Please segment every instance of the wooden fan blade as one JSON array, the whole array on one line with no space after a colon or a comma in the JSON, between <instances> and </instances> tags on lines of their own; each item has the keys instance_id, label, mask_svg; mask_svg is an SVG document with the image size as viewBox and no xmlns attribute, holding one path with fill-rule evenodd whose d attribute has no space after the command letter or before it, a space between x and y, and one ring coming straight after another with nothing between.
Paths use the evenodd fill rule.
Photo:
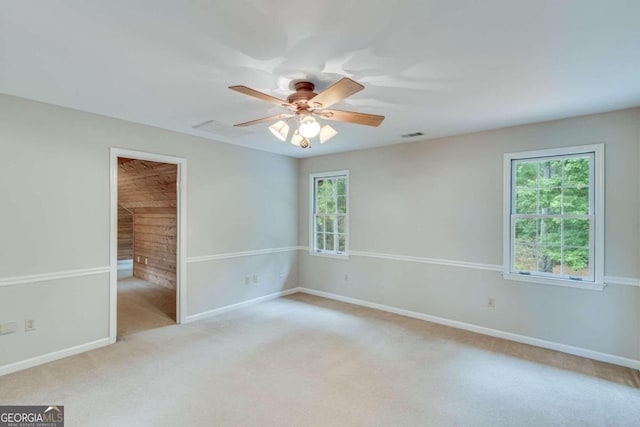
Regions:
<instances>
[{"instance_id":1,"label":"wooden fan blade","mask_svg":"<svg viewBox=\"0 0 640 427\"><path fill-rule=\"evenodd\" d=\"M236 86L230 86L229 89L257 98L264 101L270 102L276 104L285 108L291 108L295 109L295 106L277 98L242 85Z\"/></svg>"},{"instance_id":2,"label":"wooden fan blade","mask_svg":"<svg viewBox=\"0 0 640 427\"><path fill-rule=\"evenodd\" d=\"M271 121L275 121L291 117L293 116L290 114L278 114L280 115L276 115L263 118L254 120L247 122L236 124L235 123L234 127L244 127L254 125L260 123Z\"/></svg>"},{"instance_id":3,"label":"wooden fan blade","mask_svg":"<svg viewBox=\"0 0 640 427\"><path fill-rule=\"evenodd\" d=\"M323 91L311 99L311 104L320 104L318 108L326 108L364 89L364 86L351 79L345 77Z\"/></svg>"},{"instance_id":4,"label":"wooden fan blade","mask_svg":"<svg viewBox=\"0 0 640 427\"><path fill-rule=\"evenodd\" d=\"M369 114L348 111L334 110L322 110L318 115L323 119L350 123L371 126L375 127L379 126L384 119L384 116Z\"/></svg>"}]
</instances>

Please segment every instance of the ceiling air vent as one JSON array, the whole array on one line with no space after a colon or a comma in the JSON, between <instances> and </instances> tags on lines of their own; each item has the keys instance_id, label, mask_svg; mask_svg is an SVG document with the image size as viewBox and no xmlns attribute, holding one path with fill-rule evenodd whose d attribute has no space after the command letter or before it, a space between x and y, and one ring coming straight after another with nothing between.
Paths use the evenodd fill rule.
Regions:
<instances>
[{"instance_id":1,"label":"ceiling air vent","mask_svg":"<svg viewBox=\"0 0 640 427\"><path fill-rule=\"evenodd\" d=\"M421 132L413 132L415 133L410 133L401 135L402 138L411 138L419 136L423 136L424 134Z\"/></svg>"},{"instance_id":2,"label":"ceiling air vent","mask_svg":"<svg viewBox=\"0 0 640 427\"><path fill-rule=\"evenodd\" d=\"M254 133L250 131L245 129L244 129L225 124L215 120L209 120L193 126L192 128L201 131L207 132L221 137L225 137L229 138L238 137Z\"/></svg>"}]
</instances>

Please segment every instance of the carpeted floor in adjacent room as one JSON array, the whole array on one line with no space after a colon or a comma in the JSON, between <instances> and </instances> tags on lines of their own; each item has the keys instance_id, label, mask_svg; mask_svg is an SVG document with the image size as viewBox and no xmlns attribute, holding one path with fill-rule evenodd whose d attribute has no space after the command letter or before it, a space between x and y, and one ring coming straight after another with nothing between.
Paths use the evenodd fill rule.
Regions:
<instances>
[{"instance_id":1,"label":"carpeted floor in adjacent room","mask_svg":"<svg viewBox=\"0 0 640 427\"><path fill-rule=\"evenodd\" d=\"M182 326L173 325L126 335L117 344L0 378L0 404L65 404L66 426L451 426L638 426L640 422L640 379L638 371L489 337L304 294L297 294Z\"/></svg>"},{"instance_id":2,"label":"carpeted floor in adjacent room","mask_svg":"<svg viewBox=\"0 0 640 427\"><path fill-rule=\"evenodd\" d=\"M118 280L118 299L117 334L119 339L133 333L175 324L176 312L176 291L135 277L127 277Z\"/></svg>"}]
</instances>

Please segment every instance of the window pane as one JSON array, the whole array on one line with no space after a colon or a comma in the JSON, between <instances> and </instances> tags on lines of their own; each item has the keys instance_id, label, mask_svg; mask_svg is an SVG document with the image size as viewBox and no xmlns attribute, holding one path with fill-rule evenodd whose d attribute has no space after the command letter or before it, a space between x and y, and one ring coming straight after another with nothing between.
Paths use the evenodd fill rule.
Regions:
<instances>
[{"instance_id":1,"label":"window pane","mask_svg":"<svg viewBox=\"0 0 640 427\"><path fill-rule=\"evenodd\" d=\"M545 246L561 246L561 219L555 219L557 218L550 219L541 219L539 225L539 244Z\"/></svg>"},{"instance_id":2,"label":"window pane","mask_svg":"<svg viewBox=\"0 0 640 427\"><path fill-rule=\"evenodd\" d=\"M546 218L538 220L538 231L539 235L538 239L537 268L537 272L554 273L560 273L561 257L561 230L562 220L557 218Z\"/></svg>"},{"instance_id":3,"label":"window pane","mask_svg":"<svg viewBox=\"0 0 640 427\"><path fill-rule=\"evenodd\" d=\"M562 185L562 160L547 160L539 162L539 187L548 187L553 186L558 187Z\"/></svg>"},{"instance_id":4,"label":"window pane","mask_svg":"<svg viewBox=\"0 0 640 427\"><path fill-rule=\"evenodd\" d=\"M543 276L582 277L594 281L594 266L590 264L594 249L593 233L595 217L593 202L597 188L594 184L593 164L598 148L593 153L583 154L565 154L555 155L556 150L549 150L549 156L525 159L511 160L512 177L510 192L511 223L514 231L511 244L511 267L513 271L529 272L533 275Z\"/></svg>"},{"instance_id":5,"label":"window pane","mask_svg":"<svg viewBox=\"0 0 640 427\"><path fill-rule=\"evenodd\" d=\"M534 188L538 185L536 184L537 168L537 162L517 162L516 165L516 187L525 187Z\"/></svg>"},{"instance_id":6,"label":"window pane","mask_svg":"<svg viewBox=\"0 0 640 427\"><path fill-rule=\"evenodd\" d=\"M336 202L332 195L327 196L326 212L332 214L336 212Z\"/></svg>"},{"instance_id":7,"label":"window pane","mask_svg":"<svg viewBox=\"0 0 640 427\"><path fill-rule=\"evenodd\" d=\"M589 214L589 191L588 187L584 187L580 188L564 188L564 214L569 215L585 215Z\"/></svg>"},{"instance_id":8,"label":"window pane","mask_svg":"<svg viewBox=\"0 0 640 427\"><path fill-rule=\"evenodd\" d=\"M525 190L518 189L516 195L515 213L522 214L536 214L537 199L536 190L523 189Z\"/></svg>"},{"instance_id":9,"label":"window pane","mask_svg":"<svg viewBox=\"0 0 640 427\"><path fill-rule=\"evenodd\" d=\"M514 267L516 270L527 271L536 271L536 246L537 226L538 220L534 219L517 219L516 222L514 260Z\"/></svg>"},{"instance_id":10,"label":"window pane","mask_svg":"<svg viewBox=\"0 0 640 427\"><path fill-rule=\"evenodd\" d=\"M332 234L326 234L326 239L325 250L332 251L334 251L334 235Z\"/></svg>"},{"instance_id":11,"label":"window pane","mask_svg":"<svg viewBox=\"0 0 640 427\"><path fill-rule=\"evenodd\" d=\"M318 190L316 196L316 213L318 213L322 214L327 213L326 208L326 201L321 190Z\"/></svg>"},{"instance_id":12,"label":"window pane","mask_svg":"<svg viewBox=\"0 0 640 427\"><path fill-rule=\"evenodd\" d=\"M538 249L537 271L541 272L550 273L560 273L561 255L561 246L539 246Z\"/></svg>"},{"instance_id":13,"label":"window pane","mask_svg":"<svg viewBox=\"0 0 640 427\"><path fill-rule=\"evenodd\" d=\"M589 186L589 158L572 158L570 159L566 159L564 163L565 183L566 186Z\"/></svg>"},{"instance_id":14,"label":"window pane","mask_svg":"<svg viewBox=\"0 0 640 427\"><path fill-rule=\"evenodd\" d=\"M321 212L323 199L322 196L322 191L324 183L324 180L318 180L318 178L315 182L314 190L315 192L314 196L315 198L316 212Z\"/></svg>"},{"instance_id":15,"label":"window pane","mask_svg":"<svg viewBox=\"0 0 640 427\"><path fill-rule=\"evenodd\" d=\"M346 176L331 176L327 177L314 177L313 186L313 191L314 211L311 218L314 222L314 233L313 241L314 250L322 252L346 252L347 230L347 222L346 218L348 201L347 198L347 180Z\"/></svg>"},{"instance_id":16,"label":"window pane","mask_svg":"<svg viewBox=\"0 0 640 427\"><path fill-rule=\"evenodd\" d=\"M575 276L589 276L589 250L581 248L564 248L564 274Z\"/></svg>"},{"instance_id":17,"label":"window pane","mask_svg":"<svg viewBox=\"0 0 640 427\"><path fill-rule=\"evenodd\" d=\"M346 213L346 197L344 196L338 196L338 213Z\"/></svg>"},{"instance_id":18,"label":"window pane","mask_svg":"<svg viewBox=\"0 0 640 427\"><path fill-rule=\"evenodd\" d=\"M326 180L327 184L325 188L327 200L334 199L336 187L336 180L334 179L328 179L330 180Z\"/></svg>"},{"instance_id":19,"label":"window pane","mask_svg":"<svg viewBox=\"0 0 640 427\"><path fill-rule=\"evenodd\" d=\"M337 181L337 192L338 196L346 196L346 179L344 178L339 178Z\"/></svg>"},{"instance_id":20,"label":"window pane","mask_svg":"<svg viewBox=\"0 0 640 427\"><path fill-rule=\"evenodd\" d=\"M562 191L561 188L549 188L545 189L539 189L539 214L560 214L561 212L562 199L561 195Z\"/></svg>"},{"instance_id":21,"label":"window pane","mask_svg":"<svg viewBox=\"0 0 640 427\"><path fill-rule=\"evenodd\" d=\"M325 220L325 229L324 231L328 233L332 233L334 230L334 218L332 217L326 217Z\"/></svg>"},{"instance_id":22,"label":"window pane","mask_svg":"<svg viewBox=\"0 0 640 427\"><path fill-rule=\"evenodd\" d=\"M515 228L515 235L516 241L521 241L530 243L535 244L537 239L537 228L539 220L528 218L523 219L516 219Z\"/></svg>"},{"instance_id":23,"label":"window pane","mask_svg":"<svg viewBox=\"0 0 640 427\"><path fill-rule=\"evenodd\" d=\"M564 246L574 246L587 247L589 246L590 224L590 220L586 219L564 219Z\"/></svg>"},{"instance_id":24,"label":"window pane","mask_svg":"<svg viewBox=\"0 0 640 427\"><path fill-rule=\"evenodd\" d=\"M329 200L332 196L332 185L331 180L323 179L318 179L316 185L316 208L318 213L332 213L328 208L327 204Z\"/></svg>"},{"instance_id":25,"label":"window pane","mask_svg":"<svg viewBox=\"0 0 640 427\"><path fill-rule=\"evenodd\" d=\"M514 269L520 271L536 271L536 258L535 245L531 243L526 242L522 242L516 241L514 253L515 257L514 262Z\"/></svg>"}]
</instances>

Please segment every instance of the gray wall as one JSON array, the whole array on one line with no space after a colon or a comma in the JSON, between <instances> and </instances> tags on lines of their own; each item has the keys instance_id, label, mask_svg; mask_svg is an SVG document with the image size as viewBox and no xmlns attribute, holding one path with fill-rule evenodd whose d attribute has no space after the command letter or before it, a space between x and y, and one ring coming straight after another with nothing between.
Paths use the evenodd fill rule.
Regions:
<instances>
[{"instance_id":1,"label":"gray wall","mask_svg":"<svg viewBox=\"0 0 640 427\"><path fill-rule=\"evenodd\" d=\"M113 146L187 158L188 170L187 257L195 257L254 250L296 246L297 194L297 161L291 158L248 149L73 110L0 95L0 201L0 279L109 266L109 148ZM0 287L0 323L16 321L19 333L0 336L0 368L12 363L108 337L109 273ZM187 264L187 316L297 286L297 252L291 251L238 258L214 260ZM244 286L243 275L259 274L259 285ZM38 330L24 333L23 321L35 317Z\"/></svg>"},{"instance_id":2,"label":"gray wall","mask_svg":"<svg viewBox=\"0 0 640 427\"><path fill-rule=\"evenodd\" d=\"M597 143L606 143L606 276L639 278L640 232L640 178L638 173L640 137L640 108L497 130L421 142L305 159L300 161L299 192L299 245L308 246L309 173L350 169L350 250L498 265L502 264L502 241L503 153ZM394 260L386 260L353 255L346 261L300 253L300 286L504 331L635 359L640 358L640 287L612 285L600 292L503 280L500 272ZM486 305L488 296L495 297L496 307L490 310Z\"/></svg>"},{"instance_id":3,"label":"gray wall","mask_svg":"<svg viewBox=\"0 0 640 427\"><path fill-rule=\"evenodd\" d=\"M184 157L188 162L188 258L308 244L308 173L350 169L351 250L490 264L502 263L502 154L507 152L604 142L606 146L606 276L639 278L640 232L640 109L635 109L415 143L301 160L251 150L109 118L6 96L0 96L0 201L0 284L7 278L109 266L109 146ZM194 315L298 285L445 318L636 359L640 358L640 287L609 285L602 293L503 280L499 272L353 256L347 261L288 252L187 263L187 316ZM0 286L0 323L18 321L19 333L0 336L0 369L12 363L108 338L109 274L102 274ZM38 330L26 333L23 329L24 318L36 318ZM244 275L260 275L260 285L245 286ZM495 309L485 307L488 295L496 298Z\"/></svg>"}]
</instances>

